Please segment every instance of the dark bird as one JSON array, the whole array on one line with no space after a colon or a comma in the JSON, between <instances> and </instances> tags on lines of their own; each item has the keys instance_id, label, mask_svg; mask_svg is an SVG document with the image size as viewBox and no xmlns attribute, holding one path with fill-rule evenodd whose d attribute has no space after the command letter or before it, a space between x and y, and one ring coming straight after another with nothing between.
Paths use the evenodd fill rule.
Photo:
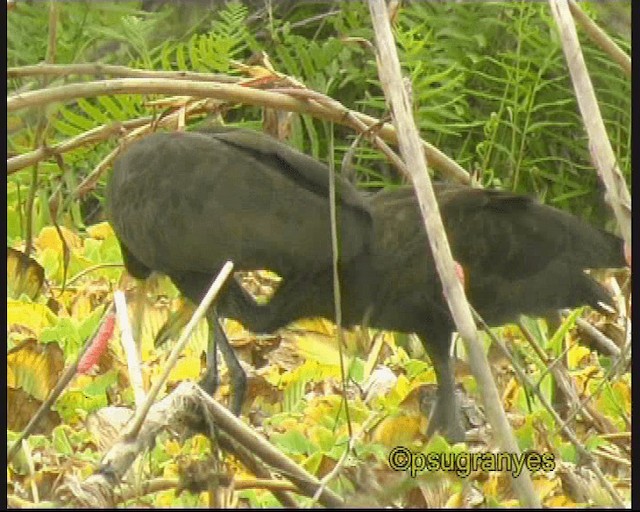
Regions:
<instances>
[{"instance_id":1,"label":"dark bird","mask_svg":"<svg viewBox=\"0 0 640 512\"><path fill-rule=\"evenodd\" d=\"M132 145L117 159L106 191L110 220L119 239L126 268L136 278L146 278L153 269L169 276L183 295L198 302L226 260L231 259L238 270L270 269L282 276L282 283L267 304L259 304L232 278L216 304L220 315L236 319L253 332L271 332L299 318L314 317L334 318L332 260L329 212L329 170L325 165L260 133L218 127L201 132L153 134ZM604 288L583 271L588 268L624 267L622 240L571 215L521 195L437 182L434 188L454 258L463 267L468 300L490 326L513 321L520 315L544 315L554 310L587 304L595 308L611 300ZM455 399L453 363L449 353L451 333L456 330L443 295L415 194L411 188L389 189L368 197L336 174L337 210L342 322L344 326L363 324L382 329L418 334L434 366L438 383L437 399L429 420L428 435L438 430L454 441L464 440L464 430ZM235 408L240 407L242 380L237 376L240 392L236 391ZM228 361L233 356L226 341L220 344ZM207 316L212 330L218 325L213 313Z\"/></svg>"}]
</instances>

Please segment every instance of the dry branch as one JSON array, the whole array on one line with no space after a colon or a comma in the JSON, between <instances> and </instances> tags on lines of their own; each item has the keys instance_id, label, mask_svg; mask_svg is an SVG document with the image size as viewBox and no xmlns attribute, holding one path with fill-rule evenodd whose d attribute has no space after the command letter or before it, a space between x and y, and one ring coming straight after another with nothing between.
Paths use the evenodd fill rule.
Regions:
<instances>
[{"instance_id":1,"label":"dry branch","mask_svg":"<svg viewBox=\"0 0 640 512\"><path fill-rule=\"evenodd\" d=\"M492 341L510 361L520 381L526 389L532 390L543 406L553 418L559 429L589 465L602 485L607 491L616 505L622 509L624 502L613 486L606 478L600 469L596 460L580 441L575 432L569 425L573 416L563 420L549 401L538 385L534 384L527 376L522 368L517 362L503 341L494 334L480 316L476 314L477 319ZM561 376L559 371L552 371L554 377L563 382L567 382L571 379L566 374L566 368ZM573 408L574 413L586 407L586 401L591 399L596 394L594 393L585 400L578 402ZM532 337L521 327L523 333L529 341ZM545 358L540 358L545 362Z\"/></svg>"},{"instance_id":2,"label":"dry branch","mask_svg":"<svg viewBox=\"0 0 640 512\"><path fill-rule=\"evenodd\" d=\"M631 198L624 179L618 166L615 155L609 139L582 52L567 0L549 0L552 13L560 33L563 49L575 91L579 107L589 140L589 148L593 163L606 189L605 199L612 209L614 213L627 248L631 248Z\"/></svg>"},{"instance_id":3,"label":"dry branch","mask_svg":"<svg viewBox=\"0 0 640 512\"><path fill-rule=\"evenodd\" d=\"M53 103L72 101L80 97L90 97L113 94L166 94L216 99L230 102L254 105L306 114L339 124L348 126L357 131L363 122L368 128L380 124L379 120L358 112L351 111L336 101L312 91L297 94L304 97L300 99L287 94L245 87L238 85L196 81L147 78L124 78L122 79L104 80L59 86L40 90L13 94L7 98L7 108L9 112L27 108L40 107ZM452 180L464 183L470 183L469 174L459 165L429 143L422 142L423 148L434 167ZM392 125L385 123L377 130L377 135L392 143L397 143L397 135ZM312 94L313 100L307 98Z\"/></svg>"},{"instance_id":4,"label":"dry branch","mask_svg":"<svg viewBox=\"0 0 640 512\"><path fill-rule=\"evenodd\" d=\"M183 71L167 71L145 70L127 67L127 66L92 63L57 65L42 63L36 65L8 68L7 73L7 78L22 78L34 76L53 76L64 77L75 75L110 76L124 78L157 78L180 79L229 83L236 83L242 80L241 78L223 74L189 72Z\"/></svg>"},{"instance_id":5,"label":"dry branch","mask_svg":"<svg viewBox=\"0 0 640 512\"><path fill-rule=\"evenodd\" d=\"M582 318L576 318L576 324L578 329L582 331L589 337L592 342L598 346L598 350L606 354L610 354L616 359L621 358L621 350L610 338L606 336L599 330Z\"/></svg>"},{"instance_id":6,"label":"dry branch","mask_svg":"<svg viewBox=\"0 0 640 512\"><path fill-rule=\"evenodd\" d=\"M138 455L152 446L158 434L166 429L199 431L212 432L214 426L222 431L232 440L271 467L280 472L282 476L294 483L306 496L313 496L321 486L321 482L292 461L210 397L194 382L183 382L169 395L154 405L145 419L137 436L131 439L124 438L113 446L105 456L99 471L82 482L70 478L58 492L58 497L68 505L91 507L100 507L111 506L115 503L115 489ZM323 488L318 498L319 503L328 507L342 507L345 503L333 491ZM271 478L262 471L261 478ZM291 506L294 502L291 499L287 504Z\"/></svg>"},{"instance_id":7,"label":"dry branch","mask_svg":"<svg viewBox=\"0 0 640 512\"><path fill-rule=\"evenodd\" d=\"M421 149L419 135L413 119L407 93L404 87L400 65L386 7L384 0L370 0L369 5L374 28L378 55L378 69L385 96L392 106L394 121L399 137L400 150L407 167L411 173L436 267L442 283L444 293L458 331L464 340L472 370L480 389L487 416L504 451L519 453L518 446L505 414L485 355L477 338L477 331L462 286L455 273L454 264L427 169L424 153ZM530 507L540 507L540 502L532 484L528 470L512 480L521 504Z\"/></svg>"},{"instance_id":8,"label":"dry branch","mask_svg":"<svg viewBox=\"0 0 640 512\"><path fill-rule=\"evenodd\" d=\"M123 437L131 439L136 437L145 417L149 411L160 390L164 385L170 373L189 340L190 336L198 322L203 318L213 301L221 289L225 281L231 276L233 268L232 262L227 261L223 266L185 327L178 341L172 350L161 375L154 384L148 394L145 403L137 409L136 415Z\"/></svg>"},{"instance_id":9,"label":"dry branch","mask_svg":"<svg viewBox=\"0 0 640 512\"><path fill-rule=\"evenodd\" d=\"M569 0L569 7L576 21L580 24L592 41L596 44L616 62L620 66L627 77L631 78L631 58L584 12L578 4L573 0Z\"/></svg>"}]
</instances>

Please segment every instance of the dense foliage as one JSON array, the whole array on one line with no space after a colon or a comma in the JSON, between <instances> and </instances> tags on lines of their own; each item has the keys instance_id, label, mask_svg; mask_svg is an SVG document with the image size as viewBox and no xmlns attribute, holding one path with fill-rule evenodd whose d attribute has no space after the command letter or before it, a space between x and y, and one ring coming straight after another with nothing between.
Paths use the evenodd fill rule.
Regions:
<instances>
[{"instance_id":1,"label":"dense foliage","mask_svg":"<svg viewBox=\"0 0 640 512\"><path fill-rule=\"evenodd\" d=\"M610 229L615 229L591 161L587 139L553 18L546 2L415 2L404 2L393 21L404 74L410 78L415 117L424 138L477 176L483 185L528 193ZM147 0L134 2L55 2L57 21L51 22L51 3L18 1L8 11L7 64L10 69L50 61L59 64L97 62L141 69L207 72L244 77L241 64L265 63L264 54L275 70L358 111L382 119L389 114L379 82L369 12L365 2L228 1ZM33 242L33 255L44 270L49 293L25 293L24 283L9 283L9 382L41 402L55 382L55 372L71 360L98 324L121 270L103 265L122 263L115 236L102 221L104 172L93 190L77 194L78 186L119 143L115 136L8 175L7 246L22 249ZM278 357L257 346L263 364L250 397L267 418L263 426L272 443L317 475L324 476L341 456L347 436L338 382L340 375L332 327L320 321L305 323L306 337L295 330L281 336ZM353 460L333 488L367 504L367 483L385 462L388 448L402 443L421 448L422 416L416 413L406 421L407 406L417 410L417 388L434 381L433 370L411 348L411 340L384 335L364 343L362 335L348 334L350 375L355 396L379 362L399 373L389 392L369 403L354 396L350 420L358 426L370 422L374 407L386 415L357 447L358 459L374 467L358 474ZM56 411L43 431L51 435L31 437L31 449L40 453L42 477L30 485L53 485L60 472L57 456L85 464L100 460L93 439L78 426L87 414L114 403L131 404L122 354L112 355L97 376L81 376L56 404ZM8 157L25 154L44 144L50 147L102 125L166 112L150 104L158 96L123 94L50 104L45 110L21 109L8 115ZM630 373L584 347L572 333L566 353L560 340L575 326L574 314L554 333L541 321L526 321L534 337L553 356L566 355L568 369L616 434L627 430L630 405ZM629 184L631 180L631 82L613 61L580 32L582 47L618 164ZM577 464L581 458L572 443L562 437L551 416L516 383L511 370L502 372L505 407L520 420L517 433L522 449L551 450L562 463ZM330 154L329 129L335 132L337 170L355 135L350 129L296 114L290 118L290 143L326 162ZM469 504L474 498L458 479L433 476L428 484L395 481L387 490L395 504ZM365 143L358 144L354 161L358 183L376 189L402 180L383 155ZM154 475L175 476L177 455L200 457L210 449L199 436L180 446L167 436L151 453ZM154 349L152 340L171 309L161 301L147 308L140 339L152 381L160 373L162 349ZM609 9L580 2L591 17L603 25L625 52L630 53L630 39L621 22L631 3L618 1ZM550 398L556 392L546 365L511 326L502 331L529 365L528 374ZM486 505L512 505L506 480L489 473L471 477ZM102 78L72 75L8 78L9 95L45 87ZM569 495L557 476L535 480L546 506L572 506L582 495ZM224 122L260 130L265 114L259 107L235 105L223 111ZM580 432L582 442L593 452L606 445L613 457L624 458L626 446L587 427ZM200 326L197 346L184 359L173 380L197 377L205 332ZM23 456L9 471L10 490L23 496L31 469ZM162 494L149 504L194 506L203 503L203 496ZM276 504L271 493L248 488L240 496L255 507ZM155 296L175 298L175 290L163 280L154 289ZM627 493L625 474L609 469L621 494ZM238 325L226 325L240 340L250 338ZM452 449L439 437L429 449L444 451ZM45 380L35 363L56 369ZM475 385L468 374L462 382L473 393ZM20 266L13 255L8 260L8 269ZM46 37L55 26L55 44ZM18 432L25 422L7 425ZM19 409L14 419L33 412Z\"/></svg>"},{"instance_id":2,"label":"dense foliage","mask_svg":"<svg viewBox=\"0 0 640 512\"><path fill-rule=\"evenodd\" d=\"M402 9L396 21L396 35L404 67L411 80L416 116L423 136L467 169L478 173L483 184L532 193L559 206L590 216L593 222L605 214L589 155L588 146L562 52L547 5L537 2L464 4L415 2ZM135 3L102 3L73 3L61 7L55 62L62 63L101 61L148 69L185 70L239 74L232 61L244 62L258 52L266 52L275 69L353 108L381 117L386 111L372 51L355 38L373 41L366 3L351 2L343 9L321 3L280 6L288 18L281 19L233 2L210 9L189 6L202 15L195 24L184 5L152 12L137 11ZM619 165L628 177L631 169L631 137L630 82L607 56L583 39L584 52ZM50 142L69 137L108 120L133 118L145 110L142 97L120 95L56 107L50 114ZM37 63L46 58L47 4L22 4L9 14L8 63L12 66ZM326 157L326 136L316 120L295 121L292 139L294 144L319 157ZM363 148L359 155L362 180L375 185L397 178L384 164L371 164L383 157ZM64 161L81 172L91 169L105 153L89 148L70 154ZM10 151L20 153L33 145L34 123L29 122L10 137ZM258 108L242 108L229 113L225 121L255 126L262 114ZM346 149L351 132L341 129L342 151ZM26 85L13 80L9 90L18 90ZM617 38L623 49L629 50L629 41ZM319 22L305 22L328 12Z\"/></svg>"}]
</instances>

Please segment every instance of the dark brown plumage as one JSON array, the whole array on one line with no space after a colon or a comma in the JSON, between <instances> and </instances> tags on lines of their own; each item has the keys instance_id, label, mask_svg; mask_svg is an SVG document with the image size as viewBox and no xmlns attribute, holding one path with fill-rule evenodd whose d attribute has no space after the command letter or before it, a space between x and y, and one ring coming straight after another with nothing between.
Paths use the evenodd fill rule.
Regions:
<instances>
[{"instance_id":1,"label":"dark brown plumage","mask_svg":"<svg viewBox=\"0 0 640 512\"><path fill-rule=\"evenodd\" d=\"M221 315L237 319L253 332L271 332L299 318L314 316L334 317L327 167L277 141L258 133L220 128L201 133L154 134L129 147L117 161L106 192L110 218L122 247L125 264L134 277L145 278L152 269L167 274L186 297L198 301L227 258L241 270L270 269L282 275L283 283L267 304L259 305L232 279L216 306ZM491 326L515 320L519 314L542 315L555 309L610 301L604 289L582 271L587 268L624 267L622 240L568 214L525 197L503 192L439 183L434 187L454 257L465 269L466 290L470 302ZM371 327L418 333L434 365L439 383L438 399L430 420L429 432L439 429L454 441L464 438L464 432L454 400L455 385L448 344L454 326L445 303L414 192L406 187L366 197L345 180L336 175L343 325L359 325L366 316Z\"/></svg>"}]
</instances>

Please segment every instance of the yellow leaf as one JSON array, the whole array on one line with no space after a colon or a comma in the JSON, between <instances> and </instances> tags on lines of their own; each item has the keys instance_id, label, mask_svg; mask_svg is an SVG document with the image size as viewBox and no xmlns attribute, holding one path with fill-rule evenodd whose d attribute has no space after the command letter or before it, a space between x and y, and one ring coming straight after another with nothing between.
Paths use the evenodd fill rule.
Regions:
<instances>
[{"instance_id":1,"label":"yellow leaf","mask_svg":"<svg viewBox=\"0 0 640 512\"><path fill-rule=\"evenodd\" d=\"M404 446L412 444L421 434L421 420L420 416L412 416L400 415L398 416L389 416L382 420L377 426L373 432L373 441L380 443L390 448L397 446Z\"/></svg>"},{"instance_id":2,"label":"yellow leaf","mask_svg":"<svg viewBox=\"0 0 640 512\"><path fill-rule=\"evenodd\" d=\"M174 490L168 490L164 491L157 492L156 498L154 503L154 507L167 508L171 508L175 506L175 499L176 499ZM178 475L174 476L165 476L165 478L174 478Z\"/></svg>"},{"instance_id":3,"label":"yellow leaf","mask_svg":"<svg viewBox=\"0 0 640 512\"><path fill-rule=\"evenodd\" d=\"M90 464L86 464L79 469L79 472L78 477L83 481L85 480L95 472L94 466Z\"/></svg>"},{"instance_id":4,"label":"yellow leaf","mask_svg":"<svg viewBox=\"0 0 640 512\"><path fill-rule=\"evenodd\" d=\"M174 462L170 462L165 465L163 469L163 477L166 478L174 478L178 477L180 472L179 469L178 465Z\"/></svg>"},{"instance_id":5,"label":"yellow leaf","mask_svg":"<svg viewBox=\"0 0 640 512\"><path fill-rule=\"evenodd\" d=\"M102 222L87 227L87 232L91 238L99 240L104 240L115 236L114 232L109 222Z\"/></svg>"},{"instance_id":6,"label":"yellow leaf","mask_svg":"<svg viewBox=\"0 0 640 512\"><path fill-rule=\"evenodd\" d=\"M14 372L12 367L8 366L7 369L7 386L14 388L16 388L16 376Z\"/></svg>"},{"instance_id":7,"label":"yellow leaf","mask_svg":"<svg viewBox=\"0 0 640 512\"><path fill-rule=\"evenodd\" d=\"M514 405L518 398L518 394L521 388L521 386L516 379L512 377L507 384L503 393L502 397L502 401L503 405L506 410L512 410L514 407Z\"/></svg>"},{"instance_id":8,"label":"yellow leaf","mask_svg":"<svg viewBox=\"0 0 640 512\"><path fill-rule=\"evenodd\" d=\"M461 492L456 492L448 498L447 502L444 506L444 508L454 508L456 509L461 508L464 503L464 500Z\"/></svg>"},{"instance_id":9,"label":"yellow leaf","mask_svg":"<svg viewBox=\"0 0 640 512\"><path fill-rule=\"evenodd\" d=\"M308 425L313 425L322 424L327 418L336 416L342 409L343 405L342 398L337 395L330 395L326 396L320 396L311 400L305 409L303 419L304 423L300 423L300 419L294 420L289 429L299 430L306 436L306 430Z\"/></svg>"},{"instance_id":10,"label":"yellow leaf","mask_svg":"<svg viewBox=\"0 0 640 512\"><path fill-rule=\"evenodd\" d=\"M310 331L332 337L335 335L335 325L331 322L323 318L307 318L298 320L291 325L296 329Z\"/></svg>"},{"instance_id":11,"label":"yellow leaf","mask_svg":"<svg viewBox=\"0 0 640 512\"><path fill-rule=\"evenodd\" d=\"M544 506L550 508L576 508L577 504L565 496L563 495L559 495L548 498L544 502Z\"/></svg>"},{"instance_id":12,"label":"yellow leaf","mask_svg":"<svg viewBox=\"0 0 640 512\"><path fill-rule=\"evenodd\" d=\"M53 326L56 321L55 316L47 306L40 304L19 302L10 298L7 302L7 325L19 324L28 328L38 337L44 328Z\"/></svg>"},{"instance_id":13,"label":"yellow leaf","mask_svg":"<svg viewBox=\"0 0 640 512\"><path fill-rule=\"evenodd\" d=\"M501 504L503 509L504 508L520 508L521 506L518 500L514 499L505 499Z\"/></svg>"},{"instance_id":14,"label":"yellow leaf","mask_svg":"<svg viewBox=\"0 0 640 512\"><path fill-rule=\"evenodd\" d=\"M76 389L83 389L88 386L92 384L95 379L92 376L84 374L80 374L76 376L76 379L73 387Z\"/></svg>"},{"instance_id":15,"label":"yellow leaf","mask_svg":"<svg viewBox=\"0 0 640 512\"><path fill-rule=\"evenodd\" d=\"M226 319L224 326L225 332L229 338L247 334L248 331L237 321L230 319Z\"/></svg>"},{"instance_id":16,"label":"yellow leaf","mask_svg":"<svg viewBox=\"0 0 640 512\"><path fill-rule=\"evenodd\" d=\"M500 488L500 484L499 475L494 472L490 472L487 479L482 486L483 494L490 497L497 497Z\"/></svg>"},{"instance_id":17,"label":"yellow leaf","mask_svg":"<svg viewBox=\"0 0 640 512\"><path fill-rule=\"evenodd\" d=\"M69 318L70 316L67 311L72 309L73 303L78 293L75 289L66 289L64 292L58 293L56 297L56 301L62 306L57 313L58 317L65 317Z\"/></svg>"},{"instance_id":18,"label":"yellow leaf","mask_svg":"<svg viewBox=\"0 0 640 512\"><path fill-rule=\"evenodd\" d=\"M197 380L200 374L200 359L197 357L186 357L186 356L179 359L169 375L168 382L179 382L185 380Z\"/></svg>"},{"instance_id":19,"label":"yellow leaf","mask_svg":"<svg viewBox=\"0 0 640 512\"><path fill-rule=\"evenodd\" d=\"M338 366L340 363L339 352L332 339L312 332L309 332L303 335L295 335L294 337L299 351L305 359L315 361L321 364Z\"/></svg>"},{"instance_id":20,"label":"yellow leaf","mask_svg":"<svg viewBox=\"0 0 640 512\"><path fill-rule=\"evenodd\" d=\"M612 389L615 394L619 394L619 396L623 398L624 402L622 405L624 406L624 409L627 414L631 414L631 390L630 386L626 383L622 381L618 381L612 384Z\"/></svg>"},{"instance_id":21,"label":"yellow leaf","mask_svg":"<svg viewBox=\"0 0 640 512\"><path fill-rule=\"evenodd\" d=\"M23 293L27 294L31 299L35 299L39 292L44 281L44 269L35 259L26 256L23 252L7 247L7 292L9 297L16 298Z\"/></svg>"},{"instance_id":22,"label":"yellow leaf","mask_svg":"<svg viewBox=\"0 0 640 512\"><path fill-rule=\"evenodd\" d=\"M536 493L540 498L540 499L544 499L551 495L560 485L560 481L557 479L551 479L544 477L535 478L533 479L534 489Z\"/></svg>"},{"instance_id":23,"label":"yellow leaf","mask_svg":"<svg viewBox=\"0 0 640 512\"><path fill-rule=\"evenodd\" d=\"M19 344L7 353L7 368L11 370L7 372L7 385L15 389L21 388L30 395L39 400L44 400L55 385L64 367L64 359L62 351L56 343L41 344L32 339Z\"/></svg>"},{"instance_id":24,"label":"yellow leaf","mask_svg":"<svg viewBox=\"0 0 640 512\"><path fill-rule=\"evenodd\" d=\"M81 293L75 295L76 296L71 309L71 316L75 319L80 321L88 317L95 308L90 297L87 294Z\"/></svg>"},{"instance_id":25,"label":"yellow leaf","mask_svg":"<svg viewBox=\"0 0 640 512\"><path fill-rule=\"evenodd\" d=\"M167 454L173 457L178 456L181 452L181 447L179 443L174 440L169 440L164 443L164 448Z\"/></svg>"},{"instance_id":26,"label":"yellow leaf","mask_svg":"<svg viewBox=\"0 0 640 512\"><path fill-rule=\"evenodd\" d=\"M143 304L142 311L138 312L136 303L133 299L128 306L129 317L132 325L136 325L136 315L140 315L139 321L141 322L138 342L141 347L142 360L149 360L156 351L155 342L160 331L168 326L172 320L168 310L153 306L146 302ZM170 337L175 342L179 337L181 329L184 325L176 325L176 328ZM170 348L169 344L161 347L161 351L166 351Z\"/></svg>"},{"instance_id":27,"label":"yellow leaf","mask_svg":"<svg viewBox=\"0 0 640 512\"><path fill-rule=\"evenodd\" d=\"M180 299L176 311L170 313L155 306L151 307L145 306L144 311L141 337L142 343L143 357L147 358L149 353L153 352L156 347L163 346L166 341L170 339L177 341L182 333L183 329L187 324L196 308L191 302ZM197 325L191 335L189 346L198 351L206 350L209 332L207 321L203 318ZM130 315L134 314L135 308L130 308ZM230 334L225 330L228 336Z\"/></svg>"},{"instance_id":28,"label":"yellow leaf","mask_svg":"<svg viewBox=\"0 0 640 512\"><path fill-rule=\"evenodd\" d=\"M579 367L581 362L584 358L588 358L591 352L589 348L576 344L569 348L567 357L568 365L569 369L573 369Z\"/></svg>"},{"instance_id":29,"label":"yellow leaf","mask_svg":"<svg viewBox=\"0 0 640 512\"><path fill-rule=\"evenodd\" d=\"M577 386L581 393L588 393L588 389L585 389L585 387L592 379L596 379L601 373L601 368L593 365L589 365L572 372L575 381Z\"/></svg>"},{"instance_id":30,"label":"yellow leaf","mask_svg":"<svg viewBox=\"0 0 640 512\"><path fill-rule=\"evenodd\" d=\"M279 429L286 432L293 430L299 430L304 426L297 418L289 417L291 418L286 418L279 424Z\"/></svg>"},{"instance_id":31,"label":"yellow leaf","mask_svg":"<svg viewBox=\"0 0 640 512\"><path fill-rule=\"evenodd\" d=\"M196 454L201 454L205 452L205 450L209 449L211 445L208 437L202 434L197 434L191 438L191 453Z\"/></svg>"},{"instance_id":32,"label":"yellow leaf","mask_svg":"<svg viewBox=\"0 0 640 512\"><path fill-rule=\"evenodd\" d=\"M41 231L36 241L37 246L42 250L49 248L58 254L62 254L62 243L59 235L56 229L51 226L46 226ZM78 235L77 235L63 226L60 226L60 230L70 251L76 251L80 250L82 246L82 242Z\"/></svg>"},{"instance_id":33,"label":"yellow leaf","mask_svg":"<svg viewBox=\"0 0 640 512\"><path fill-rule=\"evenodd\" d=\"M415 384L415 385L410 382L404 374L399 375L393 390L391 392L398 396L400 400L404 400L411 392L412 390L420 387L422 385L419 383Z\"/></svg>"}]
</instances>

